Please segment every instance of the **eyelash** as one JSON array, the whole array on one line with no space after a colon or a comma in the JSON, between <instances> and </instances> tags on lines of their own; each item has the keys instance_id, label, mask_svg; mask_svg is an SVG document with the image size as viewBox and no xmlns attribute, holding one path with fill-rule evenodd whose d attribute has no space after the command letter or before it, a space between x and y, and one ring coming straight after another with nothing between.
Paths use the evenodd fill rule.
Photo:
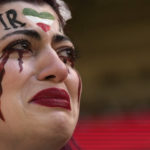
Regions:
<instances>
[{"instance_id":1,"label":"eyelash","mask_svg":"<svg viewBox=\"0 0 150 150\"><path fill-rule=\"evenodd\" d=\"M74 63L76 60L77 56L77 52L74 48L70 47L63 47L57 50L56 51L61 60L66 64L68 64L72 66L73 67L74 67ZM66 52L65 53L65 54L62 53Z\"/></svg>"},{"instance_id":2,"label":"eyelash","mask_svg":"<svg viewBox=\"0 0 150 150\"><path fill-rule=\"evenodd\" d=\"M28 53L28 52L32 53L31 47L31 43L27 40L23 39L19 39L19 40L14 41L9 44L4 50L4 51L17 52L19 51L24 53ZM18 45L18 49L17 47Z\"/></svg>"}]
</instances>

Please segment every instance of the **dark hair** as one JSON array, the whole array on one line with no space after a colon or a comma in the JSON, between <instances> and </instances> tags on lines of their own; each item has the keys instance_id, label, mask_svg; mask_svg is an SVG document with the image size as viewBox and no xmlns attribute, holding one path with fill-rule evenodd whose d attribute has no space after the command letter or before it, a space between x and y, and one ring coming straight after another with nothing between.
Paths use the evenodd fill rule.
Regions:
<instances>
[{"instance_id":1,"label":"dark hair","mask_svg":"<svg viewBox=\"0 0 150 150\"><path fill-rule=\"evenodd\" d=\"M23 1L31 3L41 4L42 3L46 3L52 7L58 16L60 23L62 26L63 28L65 24L65 21L63 17L60 13L59 9L59 5L57 4L56 0L0 0L0 4L4 4L10 2L19 1Z\"/></svg>"}]
</instances>

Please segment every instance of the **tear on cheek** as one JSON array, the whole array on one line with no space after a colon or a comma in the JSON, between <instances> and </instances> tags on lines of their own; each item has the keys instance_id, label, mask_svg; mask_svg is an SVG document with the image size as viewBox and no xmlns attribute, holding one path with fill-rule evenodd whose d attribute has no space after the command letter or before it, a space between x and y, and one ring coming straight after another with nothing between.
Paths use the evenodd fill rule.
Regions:
<instances>
[{"instance_id":1,"label":"tear on cheek","mask_svg":"<svg viewBox=\"0 0 150 150\"><path fill-rule=\"evenodd\" d=\"M4 54L6 53L3 53L3 54L0 58L2 58L2 60L0 64L0 98L2 94L2 80L4 76L5 72L4 65L5 67L6 62L7 62L9 57L9 53ZM5 120L2 113L1 108L1 101L0 104L0 117L4 122Z\"/></svg>"},{"instance_id":2,"label":"tear on cheek","mask_svg":"<svg viewBox=\"0 0 150 150\"><path fill-rule=\"evenodd\" d=\"M20 72L22 72L23 68L23 59L22 61L23 57L23 52L19 51L18 54L19 58L18 59L18 63L20 68Z\"/></svg>"},{"instance_id":3,"label":"tear on cheek","mask_svg":"<svg viewBox=\"0 0 150 150\"><path fill-rule=\"evenodd\" d=\"M0 98L1 96L3 91L2 86L2 81L5 74L5 68L4 68L6 63L7 63L8 60L10 55L12 52L13 51L5 51L4 53L3 51L2 57L1 55L0 59L2 59L0 63ZM23 63L23 59L22 61L23 57L23 52L19 51L18 52L18 57L19 55L18 60L18 64L20 68L19 72L20 70L20 73L23 69L23 65L22 67ZM0 102L0 120L1 118L4 122L5 120L3 114L1 110L1 100Z\"/></svg>"}]
</instances>

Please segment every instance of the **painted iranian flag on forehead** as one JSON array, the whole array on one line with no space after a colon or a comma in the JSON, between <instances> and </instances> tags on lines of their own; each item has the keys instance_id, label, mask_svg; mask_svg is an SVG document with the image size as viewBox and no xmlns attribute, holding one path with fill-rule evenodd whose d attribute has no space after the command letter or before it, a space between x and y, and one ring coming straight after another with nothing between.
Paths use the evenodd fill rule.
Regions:
<instances>
[{"instance_id":1,"label":"painted iranian flag on forehead","mask_svg":"<svg viewBox=\"0 0 150 150\"><path fill-rule=\"evenodd\" d=\"M30 20L36 23L40 28L46 32L50 30L50 28L53 23L55 19L55 17L51 14L48 12L40 12L40 13L33 9L29 8L24 8L23 10L23 14Z\"/></svg>"}]
</instances>

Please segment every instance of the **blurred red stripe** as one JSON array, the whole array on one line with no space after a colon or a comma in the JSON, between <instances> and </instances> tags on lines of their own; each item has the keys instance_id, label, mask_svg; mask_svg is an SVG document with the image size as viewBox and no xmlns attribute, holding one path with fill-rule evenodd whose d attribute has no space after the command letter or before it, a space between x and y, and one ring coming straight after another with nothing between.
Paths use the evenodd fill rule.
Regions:
<instances>
[{"instance_id":1,"label":"blurred red stripe","mask_svg":"<svg viewBox=\"0 0 150 150\"><path fill-rule=\"evenodd\" d=\"M89 117L85 119L80 119L79 123L75 131L74 136L77 142L83 150L135 150L150 150L150 112L145 112L147 113L141 112L135 113L131 112L133 113L121 113L121 115L109 115L94 117Z\"/></svg>"}]
</instances>

